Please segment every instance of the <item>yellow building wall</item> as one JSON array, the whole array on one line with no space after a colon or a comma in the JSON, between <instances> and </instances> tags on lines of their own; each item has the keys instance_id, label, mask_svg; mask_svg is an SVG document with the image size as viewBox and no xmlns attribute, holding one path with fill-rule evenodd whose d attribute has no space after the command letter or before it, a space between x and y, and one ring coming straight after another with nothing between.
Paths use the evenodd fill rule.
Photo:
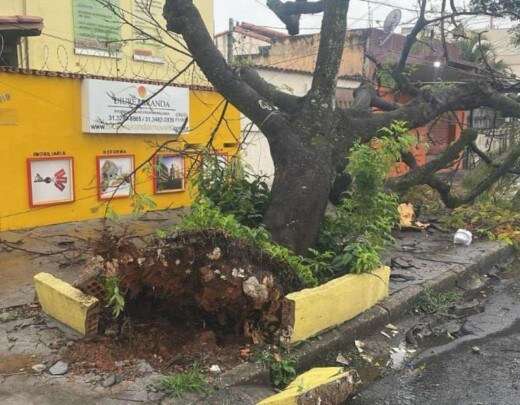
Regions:
<instances>
[{"instance_id":1,"label":"yellow building wall","mask_svg":"<svg viewBox=\"0 0 520 405\"><path fill-rule=\"evenodd\" d=\"M122 150L135 155L135 167L150 157L155 149L150 143L155 144L163 142L172 137L151 135L87 134L82 132L81 119L81 79L40 76L0 72L0 172L2 176L0 183L0 231L103 217L104 210L92 211L102 203L97 198L96 156L104 154L104 150ZM32 208L29 204L29 194L26 161L36 153L61 151L74 158L75 202L60 205ZM220 94L210 91L190 90L190 127L196 129L180 137L183 141L192 144L204 144L218 121L221 109L214 110L222 100ZM193 194L190 190L173 194L153 195L153 185L149 168L136 174L136 192L152 197L159 209L172 208L189 205ZM215 140L215 147L228 154L234 154L233 145L227 149L224 144L235 144L240 132L240 117L237 110L230 108L227 115L229 126L222 125ZM111 207L119 214L126 214L132 211L130 198L112 200ZM184 143L170 144L170 148L182 148Z\"/></svg>"},{"instance_id":2,"label":"yellow building wall","mask_svg":"<svg viewBox=\"0 0 520 405\"><path fill-rule=\"evenodd\" d=\"M79 55L75 53L74 40L73 8L72 0L0 0L0 15L24 14L43 17L44 21L44 28L41 36L28 38L28 63L27 65L25 50L21 56L23 67L39 70L61 71L142 80L167 80L186 65L190 61L188 57L168 48L162 46L162 51L165 63L161 64L134 60L134 49L140 46L138 42L134 41L123 42L121 55L117 58ZM214 32L213 0L194 0L212 36ZM206 80L198 71L194 74L187 74L178 81L185 84L192 83L196 80L198 84L203 84ZM121 29L122 40L127 40L135 37L130 26L124 24ZM133 13L133 0L119 0L121 8ZM164 32L162 36L165 42L180 47ZM160 16L160 23L165 25L165 20ZM22 41L24 47L27 42Z\"/></svg>"},{"instance_id":3,"label":"yellow building wall","mask_svg":"<svg viewBox=\"0 0 520 405\"><path fill-rule=\"evenodd\" d=\"M23 14L23 0L2 0L1 4L0 5L0 14L3 15L18 15Z\"/></svg>"}]
</instances>

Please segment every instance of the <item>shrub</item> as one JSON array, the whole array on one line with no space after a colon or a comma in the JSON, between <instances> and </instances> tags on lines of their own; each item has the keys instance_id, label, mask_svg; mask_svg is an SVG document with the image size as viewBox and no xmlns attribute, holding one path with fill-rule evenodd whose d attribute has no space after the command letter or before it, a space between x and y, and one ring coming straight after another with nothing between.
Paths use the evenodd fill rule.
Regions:
<instances>
[{"instance_id":1,"label":"shrub","mask_svg":"<svg viewBox=\"0 0 520 405\"><path fill-rule=\"evenodd\" d=\"M200 197L192 206L192 210L183 220L178 229L186 231L194 230L217 229L224 231L234 238L245 240L260 249L273 258L285 263L297 272L298 276L304 285L309 287L317 285L317 280L313 273L312 267L308 265L305 259L292 253L289 249L285 247L272 242L268 231L262 226L251 228L241 224L232 214L225 215L210 200Z\"/></svg>"},{"instance_id":2,"label":"shrub","mask_svg":"<svg viewBox=\"0 0 520 405\"><path fill-rule=\"evenodd\" d=\"M197 188L199 197L209 200L224 214L232 214L241 224L251 227L259 226L261 223L271 197L270 189L266 182L266 176L256 175L243 164L238 156L227 162L221 156L207 153L203 157L203 161L194 178L194 184Z\"/></svg>"},{"instance_id":3,"label":"shrub","mask_svg":"<svg viewBox=\"0 0 520 405\"><path fill-rule=\"evenodd\" d=\"M340 201L335 216L326 218L319 239L319 251L324 252L334 253L334 257L330 263L332 273L336 275L343 273L362 273L372 271L381 264L380 253L393 240L391 232L399 221L397 195L384 192L384 183L391 168L399 158L402 151L411 148L414 139L406 135L408 129L403 122L395 122L388 128L382 129L379 133L380 137L375 139L369 144L356 144L352 149L346 170L353 179L351 191Z\"/></svg>"}]
</instances>

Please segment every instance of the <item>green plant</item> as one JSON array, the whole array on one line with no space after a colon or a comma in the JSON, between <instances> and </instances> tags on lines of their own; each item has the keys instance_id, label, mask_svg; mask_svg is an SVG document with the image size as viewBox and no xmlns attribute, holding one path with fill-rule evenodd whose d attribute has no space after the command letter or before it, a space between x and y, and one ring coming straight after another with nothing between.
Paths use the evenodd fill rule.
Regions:
<instances>
[{"instance_id":1,"label":"green plant","mask_svg":"<svg viewBox=\"0 0 520 405\"><path fill-rule=\"evenodd\" d=\"M225 215L208 199L201 197L192 206L192 210L183 220L177 229L186 231L210 229L218 229L223 231L235 238L245 240L263 251L271 257L285 263L295 270L303 284L309 287L317 285L317 280L314 274L311 266L309 266L305 259L292 253L288 248L277 244L272 241L268 231L262 227L251 228L241 224L232 214Z\"/></svg>"},{"instance_id":2,"label":"green plant","mask_svg":"<svg viewBox=\"0 0 520 405\"><path fill-rule=\"evenodd\" d=\"M511 200L505 199L496 199L486 194L474 204L456 208L450 213L441 218L441 222L447 227L453 230L460 228L464 228L470 230L480 237L492 240L499 240L516 247L520 246L520 212L513 207Z\"/></svg>"},{"instance_id":3,"label":"green plant","mask_svg":"<svg viewBox=\"0 0 520 405\"><path fill-rule=\"evenodd\" d=\"M112 314L114 318L118 318L124 310L125 304L125 300L124 295L121 290L119 280L116 276L109 276L104 279L105 294L107 302L107 306L112 307Z\"/></svg>"},{"instance_id":4,"label":"green plant","mask_svg":"<svg viewBox=\"0 0 520 405\"><path fill-rule=\"evenodd\" d=\"M257 357L257 361L263 364L267 368L269 369L271 383L275 388L282 389L295 379L296 375L296 362L294 358L290 356L283 357L281 354L267 350L263 350Z\"/></svg>"},{"instance_id":5,"label":"green plant","mask_svg":"<svg viewBox=\"0 0 520 405\"><path fill-rule=\"evenodd\" d=\"M152 210L157 208L156 202L150 197L144 194L134 193L132 196L132 214L134 217L138 217L148 210Z\"/></svg>"},{"instance_id":6,"label":"green plant","mask_svg":"<svg viewBox=\"0 0 520 405\"><path fill-rule=\"evenodd\" d=\"M411 148L414 139L407 135L407 128L404 122L394 122L389 128L385 128L379 131L380 137L373 140L372 144L356 144L352 149L349 159L349 163L346 169L353 179L352 189L342 200L338 206L335 217L327 217L322 228L318 246L320 251L331 252L335 254L330 263L332 274L350 273L363 273L371 271L381 264L380 253L393 240L391 232L400 219L397 211L398 201L397 196L385 192L384 183L391 168L400 157L402 151Z\"/></svg>"},{"instance_id":7,"label":"green plant","mask_svg":"<svg viewBox=\"0 0 520 405\"><path fill-rule=\"evenodd\" d=\"M161 378L157 384L157 388L164 392L169 396L181 397L184 394L188 392L195 393L203 393L208 391L209 387L205 377L198 364L194 364L191 368L183 372L170 374Z\"/></svg>"},{"instance_id":8,"label":"green plant","mask_svg":"<svg viewBox=\"0 0 520 405\"><path fill-rule=\"evenodd\" d=\"M238 156L226 161L218 155L208 153L203 156L203 163L195 174L193 183L196 187L199 196L209 200L225 214L232 214L241 224L251 227L260 226L271 196L269 188L266 182L266 176L254 174L250 169L243 164Z\"/></svg>"},{"instance_id":9,"label":"green plant","mask_svg":"<svg viewBox=\"0 0 520 405\"><path fill-rule=\"evenodd\" d=\"M274 387L281 389L285 388L296 376L295 361L292 359L285 358L287 359L279 358L281 359L275 359L271 364L270 371L270 375L271 381Z\"/></svg>"},{"instance_id":10,"label":"green plant","mask_svg":"<svg viewBox=\"0 0 520 405\"><path fill-rule=\"evenodd\" d=\"M432 289L428 287L423 290L419 295L416 300L414 307L416 311L424 313L430 314L446 310L450 305L461 298L462 294L454 291L440 292L436 292Z\"/></svg>"}]
</instances>

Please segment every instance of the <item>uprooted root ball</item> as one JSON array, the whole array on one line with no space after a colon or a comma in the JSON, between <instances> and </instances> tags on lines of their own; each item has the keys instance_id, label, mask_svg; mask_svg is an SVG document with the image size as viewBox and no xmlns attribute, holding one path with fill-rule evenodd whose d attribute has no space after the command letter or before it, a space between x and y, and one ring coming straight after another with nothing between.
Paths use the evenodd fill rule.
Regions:
<instances>
[{"instance_id":1,"label":"uprooted root ball","mask_svg":"<svg viewBox=\"0 0 520 405\"><path fill-rule=\"evenodd\" d=\"M164 239L155 239L144 248L138 248L129 241L105 235L87 272L91 274L78 284L79 289L88 284L84 281L95 276L100 284L108 277L117 277L125 299L125 314L131 317L161 314L171 318L191 321L199 320L210 327L223 331L251 338L254 343L273 340L280 328L282 299L286 293L303 288L295 272L285 264L274 260L246 242L230 238L225 232L215 230L183 232ZM98 292L97 297L103 300L107 298Z\"/></svg>"}]
</instances>

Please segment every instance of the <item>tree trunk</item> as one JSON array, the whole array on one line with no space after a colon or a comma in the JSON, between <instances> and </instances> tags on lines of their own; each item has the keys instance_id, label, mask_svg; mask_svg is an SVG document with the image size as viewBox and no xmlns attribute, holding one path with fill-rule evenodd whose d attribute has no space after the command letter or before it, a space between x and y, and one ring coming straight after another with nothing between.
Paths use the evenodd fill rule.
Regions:
<instances>
[{"instance_id":1,"label":"tree trunk","mask_svg":"<svg viewBox=\"0 0 520 405\"><path fill-rule=\"evenodd\" d=\"M333 178L333 172L330 154L322 150L317 151L303 146L292 151L290 155L285 155L282 160L276 158L277 154L273 150L273 156L275 163L275 176L272 189L272 200L264 219L266 225L270 231L275 242L290 247L295 253L304 254L316 242L326 209Z\"/></svg>"}]
</instances>

